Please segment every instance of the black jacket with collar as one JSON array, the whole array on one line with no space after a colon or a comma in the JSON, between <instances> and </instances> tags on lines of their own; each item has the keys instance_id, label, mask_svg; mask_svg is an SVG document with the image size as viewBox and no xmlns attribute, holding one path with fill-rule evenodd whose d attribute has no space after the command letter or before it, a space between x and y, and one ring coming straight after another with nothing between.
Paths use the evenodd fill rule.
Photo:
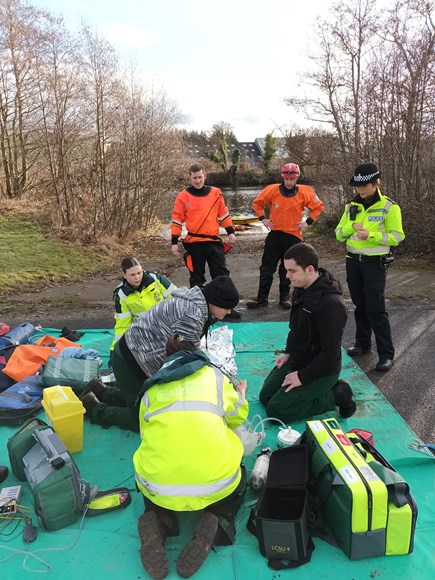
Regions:
<instances>
[{"instance_id":1,"label":"black jacket with collar","mask_svg":"<svg viewBox=\"0 0 435 580\"><path fill-rule=\"evenodd\" d=\"M290 332L287 339L285 352L290 354L290 361L298 374L300 381L304 385L320 377L339 373L341 369L341 345L342 337L347 318L347 312L342 296L343 291L340 282L333 277L327 270L319 267L319 278L306 289L296 288L293 293L290 320Z\"/></svg>"}]
</instances>

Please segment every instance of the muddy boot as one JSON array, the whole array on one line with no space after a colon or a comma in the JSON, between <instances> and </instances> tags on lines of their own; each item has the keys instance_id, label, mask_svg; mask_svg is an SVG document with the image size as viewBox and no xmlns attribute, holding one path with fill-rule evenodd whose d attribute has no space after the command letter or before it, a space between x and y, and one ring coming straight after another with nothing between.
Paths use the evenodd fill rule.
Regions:
<instances>
[{"instance_id":1,"label":"muddy boot","mask_svg":"<svg viewBox=\"0 0 435 580\"><path fill-rule=\"evenodd\" d=\"M83 405L85 409L85 415L87 418L91 418L93 413L97 406L100 402L96 396L91 390L89 392L81 396L80 400Z\"/></svg>"},{"instance_id":2,"label":"muddy boot","mask_svg":"<svg viewBox=\"0 0 435 580\"><path fill-rule=\"evenodd\" d=\"M104 394L105 389L106 391L106 386L97 378L93 378L86 386L81 395L79 398L81 398L85 395L90 392L93 392L99 400L101 400Z\"/></svg>"},{"instance_id":3,"label":"muddy boot","mask_svg":"<svg viewBox=\"0 0 435 580\"><path fill-rule=\"evenodd\" d=\"M332 389L334 395L335 403L339 408L339 413L342 418L348 418L352 416L356 411L356 404L353 398L353 392L349 384L343 380L339 380Z\"/></svg>"},{"instance_id":4,"label":"muddy boot","mask_svg":"<svg viewBox=\"0 0 435 580\"><path fill-rule=\"evenodd\" d=\"M261 300L257 298L258 299L253 299L246 302L246 304L247 308L252 309L263 307L266 307L268 304L268 299Z\"/></svg>"},{"instance_id":5,"label":"muddy boot","mask_svg":"<svg viewBox=\"0 0 435 580\"><path fill-rule=\"evenodd\" d=\"M140 554L143 566L147 573L154 579L162 579L166 577L169 571L168 558L164 546L166 537L165 530L154 511L148 511L140 516L138 523L138 532L141 543Z\"/></svg>"},{"instance_id":6,"label":"muddy boot","mask_svg":"<svg viewBox=\"0 0 435 580\"><path fill-rule=\"evenodd\" d=\"M284 309L291 309L291 301L289 296L285 297L280 298L279 302L279 306Z\"/></svg>"},{"instance_id":7,"label":"muddy boot","mask_svg":"<svg viewBox=\"0 0 435 580\"><path fill-rule=\"evenodd\" d=\"M190 541L183 549L177 561L177 571L180 576L184 578L189 578L202 566L213 544L217 534L218 526L218 517L210 512L205 511L200 517L196 525L194 536Z\"/></svg>"}]
</instances>

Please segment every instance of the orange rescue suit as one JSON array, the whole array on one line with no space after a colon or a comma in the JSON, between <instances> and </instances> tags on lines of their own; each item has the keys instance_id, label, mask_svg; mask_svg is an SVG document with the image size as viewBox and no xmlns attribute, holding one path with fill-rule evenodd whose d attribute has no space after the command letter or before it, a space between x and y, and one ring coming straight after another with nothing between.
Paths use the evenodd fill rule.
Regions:
<instances>
[{"instance_id":1,"label":"orange rescue suit","mask_svg":"<svg viewBox=\"0 0 435 580\"><path fill-rule=\"evenodd\" d=\"M233 227L232 221L222 193L219 188L207 186L211 188L208 194L199 196L191 194L185 189L178 194L174 204L174 208L172 216L171 236L180 237L182 230L182 224L185 223L188 233L184 240L186 243L218 240L219 232L219 223L225 229ZM200 234L202 237L196 237L195 234Z\"/></svg>"},{"instance_id":2,"label":"orange rescue suit","mask_svg":"<svg viewBox=\"0 0 435 580\"><path fill-rule=\"evenodd\" d=\"M302 233L296 227L298 223L302 220L303 213L306 208L310 210L309 218L315 221L323 210L324 206L323 202L318 198L314 190L310 187L306 185L296 185L297 193L289 198L281 193L280 188L285 186L281 184L272 184L263 189L257 196L253 203L253 207L256 214L259 218L264 217L264 210L265 206L270 206L270 220L274 226L273 231L280 231L291 234L301 239Z\"/></svg>"}]
</instances>

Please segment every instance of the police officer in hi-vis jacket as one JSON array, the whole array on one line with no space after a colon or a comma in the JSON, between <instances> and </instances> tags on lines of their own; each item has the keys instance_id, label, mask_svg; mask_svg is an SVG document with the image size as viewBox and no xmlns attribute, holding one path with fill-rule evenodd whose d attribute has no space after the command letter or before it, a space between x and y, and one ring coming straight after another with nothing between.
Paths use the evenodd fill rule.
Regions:
<instances>
[{"instance_id":1,"label":"police officer in hi-vis jacket","mask_svg":"<svg viewBox=\"0 0 435 580\"><path fill-rule=\"evenodd\" d=\"M346 206L336 230L336 237L338 241L346 243L346 263L347 281L351 297L355 307L356 336L354 344L346 351L351 357L370 352L372 330L374 332L379 360L375 368L380 371L389 371L393 365L395 352L392 340L389 320L385 304L386 271L393 260L391 248L397 246L405 237L402 226L401 209L394 201L382 194L379 188L380 182L380 171L374 163L364 163L357 166L349 184L354 186L357 194Z\"/></svg>"}]
</instances>

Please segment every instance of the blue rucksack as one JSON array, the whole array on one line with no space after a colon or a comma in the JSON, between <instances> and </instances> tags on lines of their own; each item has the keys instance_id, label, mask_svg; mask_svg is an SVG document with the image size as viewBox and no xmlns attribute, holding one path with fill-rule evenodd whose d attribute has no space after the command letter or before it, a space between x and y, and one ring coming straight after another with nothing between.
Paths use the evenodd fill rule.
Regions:
<instances>
[{"instance_id":1,"label":"blue rucksack","mask_svg":"<svg viewBox=\"0 0 435 580\"><path fill-rule=\"evenodd\" d=\"M35 326L30 323L24 323L9 331L8 333L0 336L0 391L2 391L13 385L15 381L2 372L7 360L17 345L28 343L30 339L36 332Z\"/></svg>"},{"instance_id":2,"label":"blue rucksack","mask_svg":"<svg viewBox=\"0 0 435 580\"><path fill-rule=\"evenodd\" d=\"M43 387L39 384L40 380L40 375L33 375L16 383L0 393L0 425L7 426L16 426L39 413L42 409L42 405Z\"/></svg>"}]
</instances>

